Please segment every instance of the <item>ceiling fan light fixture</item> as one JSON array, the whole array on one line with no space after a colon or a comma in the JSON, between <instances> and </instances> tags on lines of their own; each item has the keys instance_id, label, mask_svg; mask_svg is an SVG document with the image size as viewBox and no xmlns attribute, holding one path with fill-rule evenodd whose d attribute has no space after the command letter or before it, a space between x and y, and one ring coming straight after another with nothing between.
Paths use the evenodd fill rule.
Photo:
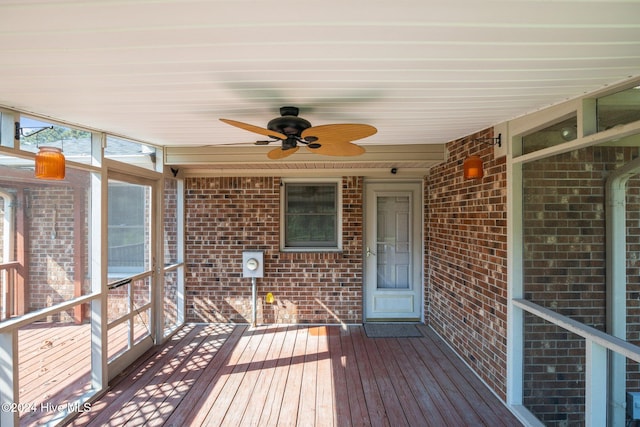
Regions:
<instances>
[{"instance_id":1,"label":"ceiling fan light fixture","mask_svg":"<svg viewBox=\"0 0 640 427\"><path fill-rule=\"evenodd\" d=\"M292 137L290 137L285 140L282 141L282 150L286 150L291 149L297 147L297 142L296 138Z\"/></svg>"}]
</instances>

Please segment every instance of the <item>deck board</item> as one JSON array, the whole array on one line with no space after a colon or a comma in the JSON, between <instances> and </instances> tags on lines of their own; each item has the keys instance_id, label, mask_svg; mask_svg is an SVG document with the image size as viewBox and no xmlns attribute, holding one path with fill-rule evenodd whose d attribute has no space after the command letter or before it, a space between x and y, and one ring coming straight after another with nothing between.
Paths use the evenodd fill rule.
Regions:
<instances>
[{"instance_id":1,"label":"deck board","mask_svg":"<svg viewBox=\"0 0 640 427\"><path fill-rule=\"evenodd\" d=\"M324 326L317 328L318 340L317 382L316 399L316 416L315 425L321 425L329 427L336 425L337 421L334 415L334 396L333 391L335 387L333 383L332 362L328 340L328 328Z\"/></svg>"},{"instance_id":2,"label":"deck board","mask_svg":"<svg viewBox=\"0 0 640 427\"><path fill-rule=\"evenodd\" d=\"M275 367L268 392L266 395L259 423L253 425L259 425L269 427L277 426L288 376L289 366L293 356L295 344L295 338L298 332L298 327L289 327L277 333L284 334L282 347L278 358L275 362Z\"/></svg>"},{"instance_id":3,"label":"deck board","mask_svg":"<svg viewBox=\"0 0 640 427\"><path fill-rule=\"evenodd\" d=\"M272 325L254 328L226 325L187 325L165 345L154 348L114 381L109 391L91 405L93 409L68 423L74 426L102 426L106 425L147 426L159 425L182 427L190 425L234 426L415 426L522 425L429 328L423 327L423 338L368 338L361 326L329 326L317 327Z\"/></svg>"},{"instance_id":4,"label":"deck board","mask_svg":"<svg viewBox=\"0 0 640 427\"><path fill-rule=\"evenodd\" d=\"M318 384L317 372L318 358L318 341L317 336L309 333L310 329L305 328L306 338L306 346L304 352L304 357L302 365L302 371L301 388L298 407L297 422L298 426L311 426L315 425L316 415L317 383Z\"/></svg>"},{"instance_id":5,"label":"deck board","mask_svg":"<svg viewBox=\"0 0 640 427\"><path fill-rule=\"evenodd\" d=\"M333 327L326 327L328 336L327 345L330 355L330 364L332 383L332 389L329 391L332 392L334 425L341 427L350 427L354 424L351 419L353 413L350 408L348 384L347 379L345 362L346 358L343 354L340 329Z\"/></svg>"},{"instance_id":6,"label":"deck board","mask_svg":"<svg viewBox=\"0 0 640 427\"><path fill-rule=\"evenodd\" d=\"M378 351L385 339L375 340L367 339L363 340L364 348L369 358L374 378L379 390L383 405L391 426L408 425L407 418L403 409L400 397L397 392L392 383L392 377L394 376L400 381L398 377L401 373L392 371L393 359L385 360L382 359L382 353Z\"/></svg>"},{"instance_id":7,"label":"deck board","mask_svg":"<svg viewBox=\"0 0 640 427\"><path fill-rule=\"evenodd\" d=\"M349 406L351 413L351 422L353 426L359 427L371 425L366 403L365 392L359 370L353 342L347 330L341 337L341 344L344 363L343 362L347 385L347 391L349 398Z\"/></svg>"},{"instance_id":8,"label":"deck board","mask_svg":"<svg viewBox=\"0 0 640 427\"><path fill-rule=\"evenodd\" d=\"M380 351L379 358L388 371L389 380L398 399L399 406L408 424L412 426L425 426L429 425L428 419L422 411L420 407L419 401L413 394L412 388L408 386L410 380L406 376L411 374L411 370L403 369L393 349L397 346L397 340L390 338L384 338L375 341Z\"/></svg>"},{"instance_id":9,"label":"deck board","mask_svg":"<svg viewBox=\"0 0 640 427\"><path fill-rule=\"evenodd\" d=\"M298 328L295 338L295 342L292 356L289 363L286 381L282 390L283 396L279 410L279 414L276 425L280 427L292 427L296 425L298 411L298 407L302 386L302 380L304 364L303 363L306 350L306 341L307 335L306 328Z\"/></svg>"},{"instance_id":10,"label":"deck board","mask_svg":"<svg viewBox=\"0 0 640 427\"><path fill-rule=\"evenodd\" d=\"M389 419L385 411L383 399L376 381L376 374L369 360L369 355L364 346L364 333L362 329L355 329L351 335L354 348L355 359L359 370L367 409L369 416L369 422L372 427L390 427Z\"/></svg>"},{"instance_id":11,"label":"deck board","mask_svg":"<svg viewBox=\"0 0 640 427\"><path fill-rule=\"evenodd\" d=\"M264 332L270 334L273 338L265 355L265 361L261 368L255 372L254 385L252 392L246 399L251 399L252 405L246 405L244 413L239 425L255 426L260 424L261 417L264 413L269 395L269 391L273 383L279 358L286 353L283 350L287 329L276 326L272 326Z\"/></svg>"}]
</instances>

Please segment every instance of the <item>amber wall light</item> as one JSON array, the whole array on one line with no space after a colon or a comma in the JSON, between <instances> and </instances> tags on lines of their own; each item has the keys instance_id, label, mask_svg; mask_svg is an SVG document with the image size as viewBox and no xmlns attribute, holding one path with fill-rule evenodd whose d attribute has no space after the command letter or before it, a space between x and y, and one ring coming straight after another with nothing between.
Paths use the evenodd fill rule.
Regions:
<instances>
[{"instance_id":1,"label":"amber wall light","mask_svg":"<svg viewBox=\"0 0 640 427\"><path fill-rule=\"evenodd\" d=\"M35 177L39 179L56 180L61 180L65 178L65 158L60 148L44 146L40 147L35 159Z\"/></svg>"},{"instance_id":2,"label":"amber wall light","mask_svg":"<svg viewBox=\"0 0 640 427\"><path fill-rule=\"evenodd\" d=\"M484 176L483 167L483 161L478 155L474 155L467 158L463 163L464 179L480 179ZM487 143L501 147L501 134L499 133L497 137L489 138L478 138L473 140L474 142Z\"/></svg>"},{"instance_id":3,"label":"amber wall light","mask_svg":"<svg viewBox=\"0 0 640 427\"><path fill-rule=\"evenodd\" d=\"M464 176L465 179L479 179L483 177L483 162L481 158L475 155L466 159L463 164Z\"/></svg>"}]
</instances>

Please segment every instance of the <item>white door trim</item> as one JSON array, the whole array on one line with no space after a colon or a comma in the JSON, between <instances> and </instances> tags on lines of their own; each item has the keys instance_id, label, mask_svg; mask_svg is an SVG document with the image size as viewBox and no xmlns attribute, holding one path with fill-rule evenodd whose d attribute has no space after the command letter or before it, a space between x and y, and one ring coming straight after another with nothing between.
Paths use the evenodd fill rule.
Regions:
<instances>
[{"instance_id":1,"label":"white door trim","mask_svg":"<svg viewBox=\"0 0 640 427\"><path fill-rule=\"evenodd\" d=\"M363 271L363 321L424 321L424 196L423 181L365 181L364 210ZM411 219L412 237L411 241L412 259L412 275L411 286L413 290L414 308L409 314L400 312L385 314L373 312L374 296L374 285L377 289L377 261L375 261L377 246L376 238L377 232L377 195L400 193L411 193ZM394 291L382 291L389 298L394 298ZM372 260L376 264L371 264Z\"/></svg>"}]
</instances>

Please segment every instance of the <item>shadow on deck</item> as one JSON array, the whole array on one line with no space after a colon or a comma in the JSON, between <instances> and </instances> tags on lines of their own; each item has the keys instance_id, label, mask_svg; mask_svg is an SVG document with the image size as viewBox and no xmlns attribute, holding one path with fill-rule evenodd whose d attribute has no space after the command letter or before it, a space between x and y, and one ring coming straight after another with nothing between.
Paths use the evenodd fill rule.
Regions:
<instances>
[{"instance_id":1,"label":"shadow on deck","mask_svg":"<svg viewBox=\"0 0 640 427\"><path fill-rule=\"evenodd\" d=\"M428 327L421 326L422 338L367 338L362 326L322 326L318 327L273 325L254 328L236 325L186 325L168 342L151 350L112 382L110 390L91 405L91 410L80 415L68 425L89 426L185 426L189 425L268 426L308 425L323 426L515 426L521 424L469 369Z\"/></svg>"}]
</instances>

